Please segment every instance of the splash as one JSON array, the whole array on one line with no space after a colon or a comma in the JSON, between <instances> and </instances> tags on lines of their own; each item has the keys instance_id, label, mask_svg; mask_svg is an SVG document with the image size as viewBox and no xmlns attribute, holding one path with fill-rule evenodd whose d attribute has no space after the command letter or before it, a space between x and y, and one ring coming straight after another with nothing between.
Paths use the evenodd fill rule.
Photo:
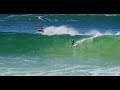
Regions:
<instances>
[{"instance_id":1,"label":"splash","mask_svg":"<svg viewBox=\"0 0 120 90\"><path fill-rule=\"evenodd\" d=\"M117 32L115 33L111 31L107 31L103 33L100 32L96 30L93 30L87 33L81 35L90 35L90 37L89 38L85 38L81 40L76 41L76 43L71 47L78 46L76 45L81 44L89 40L93 40L95 38L106 35L112 35L110 36L115 35L120 35L120 32Z\"/></svg>"},{"instance_id":2,"label":"splash","mask_svg":"<svg viewBox=\"0 0 120 90\"><path fill-rule=\"evenodd\" d=\"M46 27L43 33L41 34L44 35L60 35L65 34L74 35L72 36L76 35L80 35L79 32L78 32L73 28L65 26L58 26L60 27L53 26L49 26L51 27Z\"/></svg>"},{"instance_id":3,"label":"splash","mask_svg":"<svg viewBox=\"0 0 120 90\"><path fill-rule=\"evenodd\" d=\"M76 41L76 42L73 46L73 47L76 46L77 46L77 45L89 40L92 40L97 37L102 36L102 35L99 31L93 30L93 31L88 32L90 33L86 33L86 35L91 35L91 37L87 38L85 38L81 40Z\"/></svg>"},{"instance_id":4,"label":"splash","mask_svg":"<svg viewBox=\"0 0 120 90\"><path fill-rule=\"evenodd\" d=\"M117 32L116 35L120 35L120 32Z\"/></svg>"}]
</instances>

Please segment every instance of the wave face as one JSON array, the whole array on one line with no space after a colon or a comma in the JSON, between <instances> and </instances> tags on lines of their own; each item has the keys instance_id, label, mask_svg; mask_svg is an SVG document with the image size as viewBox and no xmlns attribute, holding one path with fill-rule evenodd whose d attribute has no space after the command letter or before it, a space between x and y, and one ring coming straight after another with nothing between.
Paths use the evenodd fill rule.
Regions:
<instances>
[{"instance_id":1,"label":"wave face","mask_svg":"<svg viewBox=\"0 0 120 90\"><path fill-rule=\"evenodd\" d=\"M51 36L45 35L36 34L18 33L0 33L0 54L6 54L10 55L14 54L19 55L39 55L51 54L52 55L56 54L65 55L75 55L79 57L80 55L80 57L84 56L88 56L92 57L97 56L103 58L105 57L110 58L120 58L119 54L120 52L120 36L118 35L105 35L99 36L81 35L77 35L73 36L67 35L55 35ZM76 41L75 42L72 48L71 46L72 44L72 40Z\"/></svg>"}]
</instances>

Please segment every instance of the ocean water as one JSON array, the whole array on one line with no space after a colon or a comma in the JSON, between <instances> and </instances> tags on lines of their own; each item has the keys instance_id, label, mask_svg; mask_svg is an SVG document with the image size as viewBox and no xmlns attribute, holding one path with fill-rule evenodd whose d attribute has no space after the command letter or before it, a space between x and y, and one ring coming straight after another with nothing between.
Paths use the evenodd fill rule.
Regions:
<instances>
[{"instance_id":1,"label":"ocean water","mask_svg":"<svg viewBox=\"0 0 120 90\"><path fill-rule=\"evenodd\" d=\"M119 76L120 74L120 14L0 14L0 76ZM44 26L44 32L39 32L38 29ZM73 46L72 43L73 39L74 41Z\"/></svg>"}]
</instances>

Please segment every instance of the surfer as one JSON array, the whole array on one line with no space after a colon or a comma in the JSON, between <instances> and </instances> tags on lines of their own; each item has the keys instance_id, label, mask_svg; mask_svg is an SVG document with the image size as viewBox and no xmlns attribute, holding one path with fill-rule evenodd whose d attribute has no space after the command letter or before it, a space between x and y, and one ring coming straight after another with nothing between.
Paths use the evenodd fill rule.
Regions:
<instances>
[{"instance_id":1,"label":"surfer","mask_svg":"<svg viewBox=\"0 0 120 90\"><path fill-rule=\"evenodd\" d=\"M71 47L74 45L75 41L73 39L72 42Z\"/></svg>"},{"instance_id":2,"label":"surfer","mask_svg":"<svg viewBox=\"0 0 120 90\"><path fill-rule=\"evenodd\" d=\"M38 30L38 31L43 32L44 32L45 27L44 29L43 27L39 29Z\"/></svg>"}]
</instances>

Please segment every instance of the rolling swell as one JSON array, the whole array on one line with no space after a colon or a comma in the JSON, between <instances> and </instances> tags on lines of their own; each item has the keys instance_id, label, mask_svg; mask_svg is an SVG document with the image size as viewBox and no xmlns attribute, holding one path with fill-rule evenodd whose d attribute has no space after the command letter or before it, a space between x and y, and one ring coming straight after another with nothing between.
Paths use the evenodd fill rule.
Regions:
<instances>
[{"instance_id":1,"label":"rolling swell","mask_svg":"<svg viewBox=\"0 0 120 90\"><path fill-rule=\"evenodd\" d=\"M105 35L86 40L84 42L80 43L74 47L70 47L72 42L71 40L75 40L75 42L88 38L92 37L88 35L78 35L74 36L66 35L55 35L51 36L45 35L36 34L24 33L0 33L0 55L38 55L36 56L41 55L61 55L65 56L67 55L72 56L70 55L76 56L87 57L85 56L93 57L110 58L120 58L119 54L120 52L120 36L118 35Z\"/></svg>"},{"instance_id":2,"label":"rolling swell","mask_svg":"<svg viewBox=\"0 0 120 90\"><path fill-rule=\"evenodd\" d=\"M74 39L81 38L83 37L78 36L72 37L74 36L64 35L56 35L52 36L44 35L37 34L21 33L0 33L0 54L16 54L14 53L19 54L44 54L53 53L57 53L57 51L61 51L67 49L69 49L69 47L71 44L71 40ZM66 51L62 52L63 53Z\"/></svg>"}]
</instances>

